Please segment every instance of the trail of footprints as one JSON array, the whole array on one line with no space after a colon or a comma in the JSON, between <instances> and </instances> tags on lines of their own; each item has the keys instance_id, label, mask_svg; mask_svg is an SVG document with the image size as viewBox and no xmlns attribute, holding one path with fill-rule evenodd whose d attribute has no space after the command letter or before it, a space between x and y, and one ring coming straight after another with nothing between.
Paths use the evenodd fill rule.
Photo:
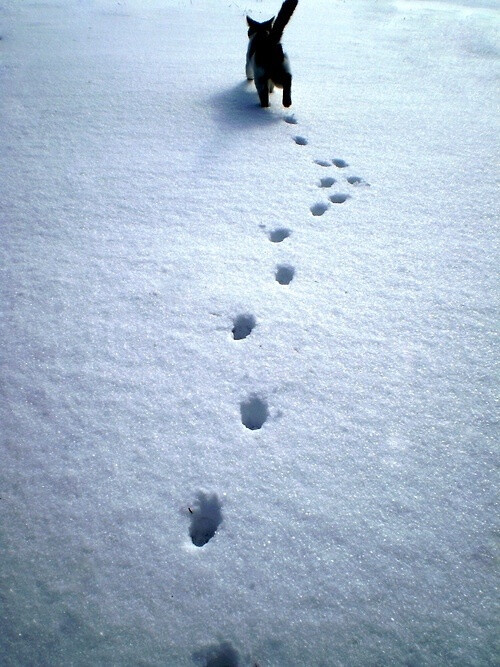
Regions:
<instances>
[{"instance_id":1,"label":"trail of footprints","mask_svg":"<svg viewBox=\"0 0 500 667\"><path fill-rule=\"evenodd\" d=\"M310 211L313 216L323 216L330 208L330 204L343 204L353 197L349 192L337 192L332 194L328 198L328 202L323 201L317 202L310 207ZM339 170L346 169L350 165L343 159L339 158L335 158L330 161L319 159L313 160L317 165L324 168L329 168L334 167ZM358 176L352 175L345 178L345 182L349 185L354 186L370 186L365 180ZM318 185L319 188L329 189L339 181L336 178L330 176L320 178Z\"/></svg>"},{"instance_id":2,"label":"trail of footprints","mask_svg":"<svg viewBox=\"0 0 500 667\"><path fill-rule=\"evenodd\" d=\"M193 545L201 549L214 537L223 519L221 502L215 493L210 494L199 491L194 502L188 509L190 518L189 534ZM240 403L240 415L242 426L249 431L258 431L263 427L270 415L269 406L265 397L257 393L253 393ZM237 667L240 663L239 653L228 641L204 647L191 656L197 664L216 665L227 665L227 667ZM342 171L350 166L344 159L334 158L330 160L314 159L315 164L322 169L338 169L336 177L329 175L319 177L318 187L323 190L328 190L339 183L339 177L349 186L370 186L364 179L356 175L342 176ZM250 337L257 325L256 317L250 313L241 313L233 319L231 333L233 341L244 341ZM343 204L353 197L350 193L339 191L328 196L328 201L318 201L310 206L310 213L315 217L321 217L331 208L331 204ZM295 269L293 265L283 262L276 265L274 277L279 286L289 286L295 278ZM293 231L286 227L278 227L267 232L268 240L274 244L280 244L291 237ZM301 135L291 137L298 146L308 146L308 138ZM299 124L292 113L283 117L284 122L290 125ZM265 225L260 225L261 229L265 229Z\"/></svg>"},{"instance_id":3,"label":"trail of footprints","mask_svg":"<svg viewBox=\"0 0 500 667\"><path fill-rule=\"evenodd\" d=\"M193 544L197 547L204 547L215 535L223 519L221 503L217 495L199 492L193 505L189 507L190 523L189 535ZM269 406L265 397L257 393L253 393L240 403L240 415L242 426L249 431L258 431L263 427L270 415ZM314 163L323 170L336 169L336 175L321 176L317 184L321 190L329 190L335 186L339 186L339 181L353 187L369 185L364 179L356 175L343 176L342 171L348 168L349 164L343 158L315 159ZM250 313L241 313L233 319L231 333L233 341L244 341L250 337L257 325L256 317ZM344 204L353 197L349 192L338 191L329 195L326 200L318 201L310 206L310 213L315 217L323 216L330 208L332 204ZM286 262L276 263L274 276L276 283L281 286L290 286L296 276L295 266ZM266 230L268 240L274 244L281 244L292 236L292 230L286 227L277 227L269 231ZM231 663L230 657L232 649L229 645L224 644L219 647L209 647L208 652L216 657L218 652ZM291 137L298 146L308 146L308 138L301 135L295 135ZM297 118L292 114L284 116L283 121L290 125L298 125ZM260 229L266 229L264 225L260 225Z\"/></svg>"}]
</instances>

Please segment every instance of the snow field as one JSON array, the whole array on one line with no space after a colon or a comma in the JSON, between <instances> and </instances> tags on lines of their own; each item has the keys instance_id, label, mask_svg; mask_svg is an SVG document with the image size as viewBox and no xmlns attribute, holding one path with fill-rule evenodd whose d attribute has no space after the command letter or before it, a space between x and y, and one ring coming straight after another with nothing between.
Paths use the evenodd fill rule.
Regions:
<instances>
[{"instance_id":1,"label":"snow field","mask_svg":"<svg viewBox=\"0 0 500 667\"><path fill-rule=\"evenodd\" d=\"M283 38L294 70L293 110L283 110L275 93L270 110L258 109L255 89L244 82L245 10L262 21L277 12L276 2L167 1L0 4L2 101L2 240L2 530L0 660L6 665L378 665L494 664L495 654L495 378L496 271L495 234L495 94L497 11L488 3L302 1Z\"/></svg>"}]
</instances>

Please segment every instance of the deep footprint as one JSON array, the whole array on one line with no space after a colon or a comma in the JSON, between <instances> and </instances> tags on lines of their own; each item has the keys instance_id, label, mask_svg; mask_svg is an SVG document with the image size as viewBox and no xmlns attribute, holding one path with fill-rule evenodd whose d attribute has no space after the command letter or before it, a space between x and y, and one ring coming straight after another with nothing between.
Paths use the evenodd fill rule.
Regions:
<instances>
[{"instance_id":1,"label":"deep footprint","mask_svg":"<svg viewBox=\"0 0 500 667\"><path fill-rule=\"evenodd\" d=\"M326 178L321 178L319 187L324 188L328 188L335 184L336 180L335 178L331 177L324 177Z\"/></svg>"},{"instance_id":2,"label":"deep footprint","mask_svg":"<svg viewBox=\"0 0 500 667\"><path fill-rule=\"evenodd\" d=\"M328 204L321 202L319 202L310 207L310 210L313 216L321 216L328 210L329 206Z\"/></svg>"},{"instance_id":3,"label":"deep footprint","mask_svg":"<svg viewBox=\"0 0 500 667\"><path fill-rule=\"evenodd\" d=\"M295 136L294 139L295 143L299 145L304 146L308 144L308 140L305 137L301 136Z\"/></svg>"},{"instance_id":4,"label":"deep footprint","mask_svg":"<svg viewBox=\"0 0 500 667\"><path fill-rule=\"evenodd\" d=\"M243 340L249 336L256 325L256 320L254 316L250 314L244 314L239 316L233 321L234 326L232 332L234 340Z\"/></svg>"},{"instance_id":5,"label":"deep footprint","mask_svg":"<svg viewBox=\"0 0 500 667\"><path fill-rule=\"evenodd\" d=\"M256 395L251 395L248 400L240 404L241 419L244 426L250 430L259 430L266 421L269 415L269 412L267 403Z\"/></svg>"},{"instance_id":6,"label":"deep footprint","mask_svg":"<svg viewBox=\"0 0 500 667\"><path fill-rule=\"evenodd\" d=\"M289 115L284 117L284 121L289 124L295 125L297 124L297 120L296 119L293 115Z\"/></svg>"},{"instance_id":7,"label":"deep footprint","mask_svg":"<svg viewBox=\"0 0 500 667\"><path fill-rule=\"evenodd\" d=\"M313 161L318 165L322 167L328 167L332 166L332 163L328 161L324 160L317 159Z\"/></svg>"},{"instance_id":8,"label":"deep footprint","mask_svg":"<svg viewBox=\"0 0 500 667\"><path fill-rule=\"evenodd\" d=\"M329 198L331 202L335 204L339 204L343 203L349 199L351 198L350 195L342 193L336 193L338 194L331 195Z\"/></svg>"},{"instance_id":9,"label":"deep footprint","mask_svg":"<svg viewBox=\"0 0 500 667\"><path fill-rule=\"evenodd\" d=\"M334 165L338 168L345 168L349 166L347 162L345 160L341 159L333 159L332 161Z\"/></svg>"},{"instance_id":10,"label":"deep footprint","mask_svg":"<svg viewBox=\"0 0 500 667\"><path fill-rule=\"evenodd\" d=\"M289 285L293 279L295 274L294 268L288 265L278 265L275 276L278 283L282 285Z\"/></svg>"},{"instance_id":11,"label":"deep footprint","mask_svg":"<svg viewBox=\"0 0 500 667\"><path fill-rule=\"evenodd\" d=\"M216 494L208 495L202 492L199 492L194 506L189 508L191 515L191 524L189 534L194 545L198 547L202 547L210 541L214 536L222 520L221 504Z\"/></svg>"},{"instance_id":12,"label":"deep footprint","mask_svg":"<svg viewBox=\"0 0 500 667\"><path fill-rule=\"evenodd\" d=\"M291 230L284 228L279 228L274 230L269 233L269 238L271 242L276 243L280 243L291 235Z\"/></svg>"}]
</instances>

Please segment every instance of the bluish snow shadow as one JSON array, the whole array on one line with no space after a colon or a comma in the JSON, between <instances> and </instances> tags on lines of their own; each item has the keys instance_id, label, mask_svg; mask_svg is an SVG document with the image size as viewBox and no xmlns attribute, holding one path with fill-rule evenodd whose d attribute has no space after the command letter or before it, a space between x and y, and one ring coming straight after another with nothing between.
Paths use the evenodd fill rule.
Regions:
<instances>
[{"instance_id":1,"label":"bluish snow shadow","mask_svg":"<svg viewBox=\"0 0 500 667\"><path fill-rule=\"evenodd\" d=\"M238 667L240 663L239 655L235 648L228 642L223 642L218 645L210 645L194 653L192 657L196 665L200 667Z\"/></svg>"},{"instance_id":2,"label":"bluish snow shadow","mask_svg":"<svg viewBox=\"0 0 500 667\"><path fill-rule=\"evenodd\" d=\"M260 107L257 93L253 82L243 81L228 89L221 91L210 98L210 102L215 111L217 122L226 130L240 131L259 126L265 127L280 121L282 116L273 113L270 108L264 109Z\"/></svg>"}]
</instances>

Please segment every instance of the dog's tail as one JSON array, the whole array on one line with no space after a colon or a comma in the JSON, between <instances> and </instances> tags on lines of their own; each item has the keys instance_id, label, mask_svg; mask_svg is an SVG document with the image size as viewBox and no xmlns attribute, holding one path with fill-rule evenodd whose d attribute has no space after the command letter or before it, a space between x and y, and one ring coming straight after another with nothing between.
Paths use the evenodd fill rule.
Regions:
<instances>
[{"instance_id":1,"label":"dog's tail","mask_svg":"<svg viewBox=\"0 0 500 667\"><path fill-rule=\"evenodd\" d=\"M282 36L283 32L291 17L298 3L298 0L285 0L275 20L270 34L271 38L277 42L279 42Z\"/></svg>"}]
</instances>

